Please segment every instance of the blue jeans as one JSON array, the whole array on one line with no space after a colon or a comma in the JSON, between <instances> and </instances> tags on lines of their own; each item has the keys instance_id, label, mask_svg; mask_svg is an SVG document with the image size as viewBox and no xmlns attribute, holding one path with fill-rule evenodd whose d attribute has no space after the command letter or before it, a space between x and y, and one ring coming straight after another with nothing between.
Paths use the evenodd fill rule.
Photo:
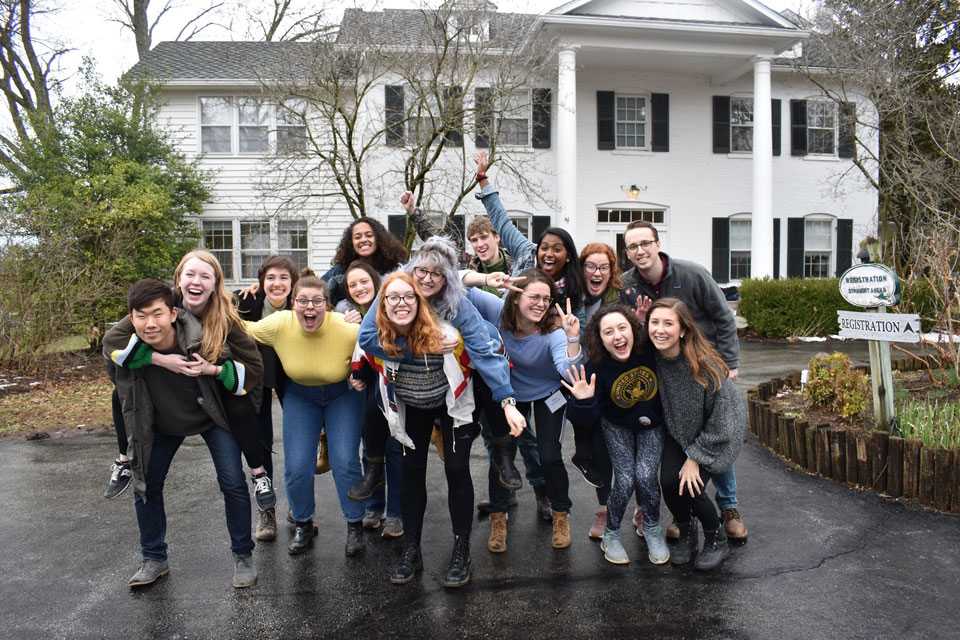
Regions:
<instances>
[{"instance_id":1,"label":"blue jeans","mask_svg":"<svg viewBox=\"0 0 960 640\"><path fill-rule=\"evenodd\" d=\"M525 469L525 477L531 487L543 486L545 482L541 468L536 436L533 429L528 428L523 430L520 436L516 438L518 449L521 455ZM480 424L484 427L481 434L488 457L488 460L492 460L492 439L486 424L485 415L481 413Z\"/></svg>"},{"instance_id":2,"label":"blue jeans","mask_svg":"<svg viewBox=\"0 0 960 640\"><path fill-rule=\"evenodd\" d=\"M386 490L382 489L376 490L367 504L367 508L380 512L386 510L387 517L402 517L403 452L402 446L394 437L388 437L385 455L385 469L387 482Z\"/></svg>"},{"instance_id":3,"label":"blue jeans","mask_svg":"<svg viewBox=\"0 0 960 640\"><path fill-rule=\"evenodd\" d=\"M359 451L366 394L351 390L346 381L326 385L306 386L288 380L285 387L283 411L283 440L285 461L284 478L285 489L292 516L297 521L304 522L313 518L315 511L314 480L316 465L316 454L321 430L325 427L333 476L344 519L349 522L361 521L365 512L363 504L349 499L346 492L362 478Z\"/></svg>"},{"instance_id":4,"label":"blue jeans","mask_svg":"<svg viewBox=\"0 0 960 640\"><path fill-rule=\"evenodd\" d=\"M201 434L210 452L216 471L218 483L224 498L227 528L231 539L231 550L239 556L251 556L254 545L251 535L251 510L250 497L241 461L241 449L234 436L224 429L214 427ZM146 502L136 492L134 498L141 541L141 550L144 558L162 560L167 559L166 528L166 517L162 492L166 476L173 458L184 438L171 436L155 431L153 444L146 476Z\"/></svg>"},{"instance_id":5,"label":"blue jeans","mask_svg":"<svg viewBox=\"0 0 960 640\"><path fill-rule=\"evenodd\" d=\"M735 478L734 464L725 472L712 476L713 483L716 490L716 500L719 507L722 510L733 508L738 508L736 476Z\"/></svg>"}]
</instances>

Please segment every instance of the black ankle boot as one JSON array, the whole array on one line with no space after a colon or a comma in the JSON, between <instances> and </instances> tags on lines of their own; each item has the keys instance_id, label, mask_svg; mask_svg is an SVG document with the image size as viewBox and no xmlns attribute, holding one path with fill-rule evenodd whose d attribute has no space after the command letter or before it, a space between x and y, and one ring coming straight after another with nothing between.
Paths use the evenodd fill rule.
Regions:
<instances>
[{"instance_id":1,"label":"black ankle boot","mask_svg":"<svg viewBox=\"0 0 960 640\"><path fill-rule=\"evenodd\" d=\"M420 534L408 533L404 535L404 546L400 561L392 574L390 579L393 584L404 584L409 583L423 566L420 544Z\"/></svg>"},{"instance_id":2,"label":"black ankle boot","mask_svg":"<svg viewBox=\"0 0 960 640\"><path fill-rule=\"evenodd\" d=\"M679 543L671 550L670 557L671 564L678 565L688 564L696 556L698 548L698 528L697 521L692 519L686 523L678 523L678 527L680 531Z\"/></svg>"},{"instance_id":3,"label":"black ankle boot","mask_svg":"<svg viewBox=\"0 0 960 640\"><path fill-rule=\"evenodd\" d=\"M492 463L499 475L499 482L502 487L509 490L519 490L522 486L522 477L514 462L517 450L516 440L512 437L508 436L510 441L502 443L493 442Z\"/></svg>"},{"instance_id":4,"label":"black ankle boot","mask_svg":"<svg viewBox=\"0 0 960 640\"><path fill-rule=\"evenodd\" d=\"M385 486L385 466L383 460L375 462L369 460L362 479L349 490L347 495L351 500L358 501L365 501L371 498L375 491Z\"/></svg>"},{"instance_id":5,"label":"black ankle boot","mask_svg":"<svg viewBox=\"0 0 960 640\"><path fill-rule=\"evenodd\" d=\"M318 534L318 529L312 520L305 522L295 522L295 531L294 536L288 544L288 554L295 555L305 552L311 544L313 539Z\"/></svg>"},{"instance_id":6,"label":"black ankle boot","mask_svg":"<svg viewBox=\"0 0 960 640\"><path fill-rule=\"evenodd\" d=\"M347 557L354 557L364 552L365 548L365 542L363 532L362 520L357 522L347 522L347 539L345 547L345 553Z\"/></svg>"},{"instance_id":7,"label":"black ankle boot","mask_svg":"<svg viewBox=\"0 0 960 640\"><path fill-rule=\"evenodd\" d=\"M730 552L727 537L722 525L717 530L709 531L704 529L704 542L703 549L694 562L694 568L698 570L710 570L716 568L728 557Z\"/></svg>"},{"instance_id":8,"label":"black ankle boot","mask_svg":"<svg viewBox=\"0 0 960 640\"><path fill-rule=\"evenodd\" d=\"M469 537L464 535L455 536L454 545L449 566L443 583L445 587L460 587L465 585L469 582L471 575L470 571L471 561L469 542Z\"/></svg>"}]
</instances>

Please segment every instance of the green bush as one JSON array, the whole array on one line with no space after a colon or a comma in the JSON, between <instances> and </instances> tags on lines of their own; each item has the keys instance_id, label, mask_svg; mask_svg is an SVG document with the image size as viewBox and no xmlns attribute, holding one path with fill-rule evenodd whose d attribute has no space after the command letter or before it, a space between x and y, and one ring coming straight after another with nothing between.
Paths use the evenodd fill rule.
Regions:
<instances>
[{"instance_id":1,"label":"green bush","mask_svg":"<svg viewBox=\"0 0 960 640\"><path fill-rule=\"evenodd\" d=\"M776 280L765 278L744 280L741 285L739 311L746 319L750 328L762 335L782 338L794 336L823 336L837 333L839 329L837 322L837 310L861 310L845 302L839 292L838 279L793 278Z\"/></svg>"},{"instance_id":2,"label":"green bush","mask_svg":"<svg viewBox=\"0 0 960 640\"><path fill-rule=\"evenodd\" d=\"M866 373L852 369L850 358L845 354L837 352L828 356L816 356L809 361L809 378L804 391L808 401L834 410L846 420L850 420L861 413L866 409L870 391L868 387Z\"/></svg>"}]
</instances>

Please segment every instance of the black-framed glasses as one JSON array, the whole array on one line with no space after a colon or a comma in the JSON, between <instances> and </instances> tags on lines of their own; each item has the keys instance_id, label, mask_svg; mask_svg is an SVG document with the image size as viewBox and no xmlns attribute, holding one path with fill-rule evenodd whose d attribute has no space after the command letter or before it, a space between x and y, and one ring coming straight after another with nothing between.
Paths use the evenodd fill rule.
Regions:
<instances>
[{"instance_id":1,"label":"black-framed glasses","mask_svg":"<svg viewBox=\"0 0 960 640\"><path fill-rule=\"evenodd\" d=\"M314 298L296 298L294 301L297 306L302 308L306 308L312 305L313 307L318 308L322 307L326 303L326 298L322 297L316 297Z\"/></svg>"},{"instance_id":2,"label":"black-framed glasses","mask_svg":"<svg viewBox=\"0 0 960 640\"><path fill-rule=\"evenodd\" d=\"M591 273L598 271L603 274L610 272L612 266L608 264L603 265L599 265L589 262L585 262L583 266L585 270Z\"/></svg>"},{"instance_id":3,"label":"black-framed glasses","mask_svg":"<svg viewBox=\"0 0 960 640\"><path fill-rule=\"evenodd\" d=\"M424 267L415 267L413 271L415 275L419 278L425 279L429 277L428 276L434 280L442 280L446 277L442 272L436 271L432 271Z\"/></svg>"},{"instance_id":4,"label":"black-framed glasses","mask_svg":"<svg viewBox=\"0 0 960 640\"><path fill-rule=\"evenodd\" d=\"M646 251L653 245L658 242L654 240L649 240L631 244L626 247L626 250L630 253L636 253L638 249L642 249Z\"/></svg>"},{"instance_id":5,"label":"black-framed glasses","mask_svg":"<svg viewBox=\"0 0 960 640\"><path fill-rule=\"evenodd\" d=\"M384 296L385 301L389 306L394 307L398 306L401 300L408 306L413 306L417 301L417 295L412 293L402 295L396 294L389 294Z\"/></svg>"}]
</instances>

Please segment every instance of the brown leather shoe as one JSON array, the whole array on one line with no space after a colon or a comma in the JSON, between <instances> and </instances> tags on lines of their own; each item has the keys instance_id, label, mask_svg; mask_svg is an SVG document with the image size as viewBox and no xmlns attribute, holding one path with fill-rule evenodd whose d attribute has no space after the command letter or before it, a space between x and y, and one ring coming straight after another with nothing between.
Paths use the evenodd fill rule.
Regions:
<instances>
[{"instance_id":1,"label":"brown leather shoe","mask_svg":"<svg viewBox=\"0 0 960 640\"><path fill-rule=\"evenodd\" d=\"M552 544L553 548L561 549L569 547L571 543L571 537L569 521L567 512L562 512L552 511L553 532L552 539Z\"/></svg>"},{"instance_id":2,"label":"brown leather shoe","mask_svg":"<svg viewBox=\"0 0 960 640\"><path fill-rule=\"evenodd\" d=\"M325 431L319 435L319 446L316 467L316 474L322 474L330 471L329 454L328 450L327 437Z\"/></svg>"},{"instance_id":3,"label":"brown leather shoe","mask_svg":"<svg viewBox=\"0 0 960 640\"><path fill-rule=\"evenodd\" d=\"M260 510L258 516L258 521L256 529L256 539L259 541L270 541L275 540L277 533L277 525L275 509Z\"/></svg>"},{"instance_id":4,"label":"brown leather shoe","mask_svg":"<svg viewBox=\"0 0 960 640\"><path fill-rule=\"evenodd\" d=\"M741 543L746 542L748 534L748 530L743 522L737 508L723 509L724 527L728 539L732 542L736 542Z\"/></svg>"},{"instance_id":5,"label":"brown leather shoe","mask_svg":"<svg viewBox=\"0 0 960 640\"><path fill-rule=\"evenodd\" d=\"M680 540L680 531L675 519L674 519L670 525L666 527L665 533L665 537L670 540Z\"/></svg>"},{"instance_id":6,"label":"brown leather shoe","mask_svg":"<svg viewBox=\"0 0 960 640\"><path fill-rule=\"evenodd\" d=\"M488 540L488 550L492 553L502 553L506 551L507 547L506 543L507 537L507 521L508 513L490 513L490 534Z\"/></svg>"}]
</instances>

